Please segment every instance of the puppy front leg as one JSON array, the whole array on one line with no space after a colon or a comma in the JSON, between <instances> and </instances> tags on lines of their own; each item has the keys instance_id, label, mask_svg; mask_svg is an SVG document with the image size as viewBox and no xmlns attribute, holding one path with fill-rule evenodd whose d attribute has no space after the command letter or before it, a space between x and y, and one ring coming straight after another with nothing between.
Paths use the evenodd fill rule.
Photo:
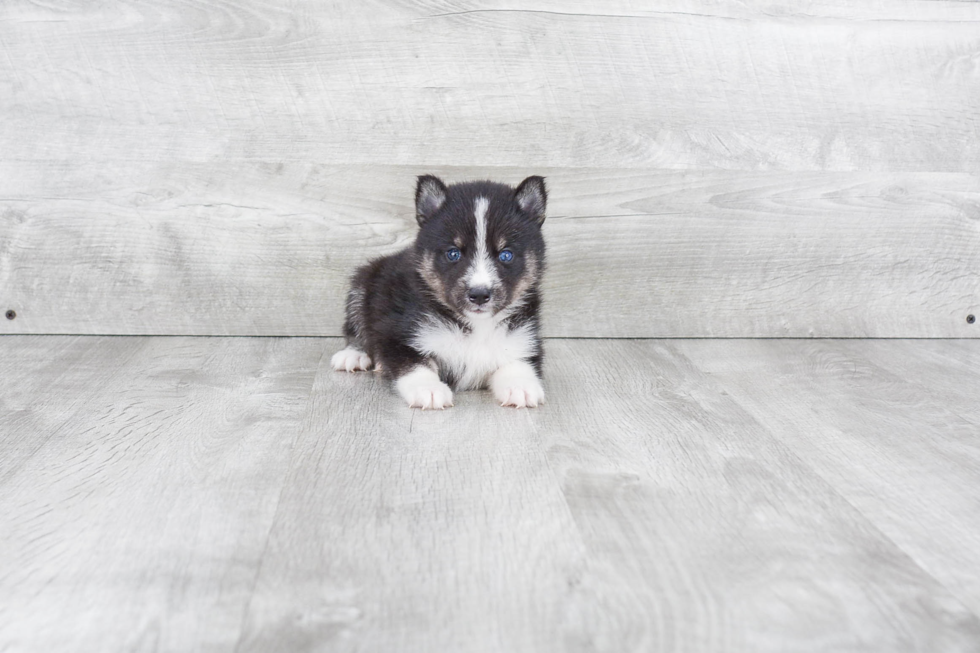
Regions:
<instances>
[{"instance_id":1,"label":"puppy front leg","mask_svg":"<svg viewBox=\"0 0 980 653\"><path fill-rule=\"evenodd\" d=\"M526 361L516 361L504 365L496 370L493 374L490 381L490 387L495 397L503 406L526 407L535 407L544 402L544 391L535 369Z\"/></svg>"},{"instance_id":2,"label":"puppy front leg","mask_svg":"<svg viewBox=\"0 0 980 653\"><path fill-rule=\"evenodd\" d=\"M393 381L395 389L402 398L408 402L409 407L418 407L424 409L442 409L453 406L453 392L449 386L440 380L435 364L411 348L400 344L388 343L387 347L382 347L379 363L385 375Z\"/></svg>"},{"instance_id":3,"label":"puppy front leg","mask_svg":"<svg viewBox=\"0 0 980 653\"><path fill-rule=\"evenodd\" d=\"M398 392L408 403L409 407L418 407L424 410L429 408L442 409L453 406L453 393L449 386L441 381L438 375L432 368L423 364L415 367L395 380L395 387Z\"/></svg>"},{"instance_id":4,"label":"puppy front leg","mask_svg":"<svg viewBox=\"0 0 980 653\"><path fill-rule=\"evenodd\" d=\"M369 355L354 345L348 344L344 349L337 352L331 357L331 364L335 370L351 372L360 371L366 371L372 369L372 361Z\"/></svg>"}]
</instances>

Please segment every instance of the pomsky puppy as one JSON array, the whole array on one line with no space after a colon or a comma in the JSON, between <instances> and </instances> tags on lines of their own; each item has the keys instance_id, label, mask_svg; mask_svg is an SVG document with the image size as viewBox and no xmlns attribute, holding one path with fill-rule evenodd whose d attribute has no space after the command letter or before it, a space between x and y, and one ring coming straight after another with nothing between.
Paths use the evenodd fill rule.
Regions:
<instances>
[{"instance_id":1,"label":"pomsky puppy","mask_svg":"<svg viewBox=\"0 0 980 653\"><path fill-rule=\"evenodd\" d=\"M420 229L413 245L400 252L371 261L355 272L347 299L344 333L348 345L331 358L336 370L380 370L410 406L424 409L452 407L454 391L489 387L502 406L535 407L544 401L541 374L543 352L539 332L539 285L545 265L545 246L541 231L545 216L547 196L543 177L530 176L515 188L487 181L447 185L434 175L419 176L416 189L416 216Z\"/></svg>"}]
</instances>

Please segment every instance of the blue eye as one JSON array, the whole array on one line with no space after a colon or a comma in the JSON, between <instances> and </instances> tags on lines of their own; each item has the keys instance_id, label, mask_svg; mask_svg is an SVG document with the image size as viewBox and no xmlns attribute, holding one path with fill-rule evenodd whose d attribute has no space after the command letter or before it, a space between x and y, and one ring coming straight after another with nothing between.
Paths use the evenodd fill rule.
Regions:
<instances>
[{"instance_id":1,"label":"blue eye","mask_svg":"<svg viewBox=\"0 0 980 653\"><path fill-rule=\"evenodd\" d=\"M514 257L512 251L505 249L499 253L498 257L500 261L506 263L512 261Z\"/></svg>"},{"instance_id":2,"label":"blue eye","mask_svg":"<svg viewBox=\"0 0 980 653\"><path fill-rule=\"evenodd\" d=\"M449 261L454 262L458 261L461 257L461 251L457 248L453 247L446 252L446 256Z\"/></svg>"}]
</instances>

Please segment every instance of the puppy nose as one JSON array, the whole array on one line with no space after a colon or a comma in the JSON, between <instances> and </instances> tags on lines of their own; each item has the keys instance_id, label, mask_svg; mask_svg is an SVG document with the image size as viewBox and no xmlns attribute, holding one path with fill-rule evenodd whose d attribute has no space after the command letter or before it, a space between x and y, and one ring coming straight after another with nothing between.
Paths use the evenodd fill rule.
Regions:
<instances>
[{"instance_id":1,"label":"puppy nose","mask_svg":"<svg viewBox=\"0 0 980 653\"><path fill-rule=\"evenodd\" d=\"M473 288L470 288L468 292L468 297L470 301L477 305L481 305L485 304L490 300L491 292L489 288L485 287L477 287Z\"/></svg>"}]
</instances>

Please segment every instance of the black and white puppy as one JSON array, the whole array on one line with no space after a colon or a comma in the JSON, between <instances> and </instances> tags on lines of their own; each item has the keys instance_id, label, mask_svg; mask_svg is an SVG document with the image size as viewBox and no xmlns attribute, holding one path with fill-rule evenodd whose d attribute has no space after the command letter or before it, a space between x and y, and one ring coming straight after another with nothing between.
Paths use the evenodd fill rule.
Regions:
<instances>
[{"instance_id":1,"label":"black and white puppy","mask_svg":"<svg viewBox=\"0 0 980 653\"><path fill-rule=\"evenodd\" d=\"M542 346L539 334L539 285L545 265L545 246L541 231L547 199L543 177L530 176L516 188L488 181L445 185L438 177L427 175L417 178L416 213L420 230L413 246L392 255L373 260L356 271L347 300L344 333L348 345L331 358L335 369L348 371L380 369L410 406L426 409L452 407L454 391L489 387L502 406L535 407L545 400L541 382Z\"/></svg>"}]
</instances>

